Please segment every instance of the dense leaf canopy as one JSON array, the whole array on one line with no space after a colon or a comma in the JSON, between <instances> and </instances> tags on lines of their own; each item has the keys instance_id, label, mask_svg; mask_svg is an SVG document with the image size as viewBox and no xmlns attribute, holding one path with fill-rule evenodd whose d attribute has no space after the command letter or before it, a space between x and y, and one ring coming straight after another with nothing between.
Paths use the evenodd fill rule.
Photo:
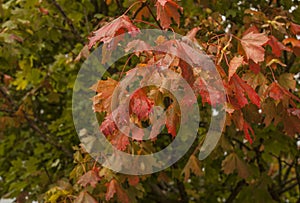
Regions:
<instances>
[{"instance_id":1,"label":"dense leaf canopy","mask_svg":"<svg viewBox=\"0 0 300 203\"><path fill-rule=\"evenodd\" d=\"M85 0L77 1L55 0L0 0L0 198L14 198L18 202L72 202L85 203L109 201L118 202L300 202L300 95L299 91L300 77L300 6L298 0L210 0L187 0L183 1L167 0ZM180 122L178 104L171 95L159 89L143 88L130 96L130 115L135 124L141 127L153 123L152 113L155 104L166 110L166 116L152 127L152 141L141 141L144 134L136 131L130 139L121 133L112 119L110 109L112 93L122 76L133 73L129 71L136 67L146 68L158 60L167 61L168 67L186 80L197 94L201 118L196 141L186 155L168 169L149 175L138 176L120 174L103 167L90 156L81 144L74 127L72 115L72 93L79 90L73 87L81 65L91 52L102 44L104 48L114 43L112 38L126 32L133 35L141 29L164 29L178 33L199 44L213 61L222 79L226 92L226 125L217 146L211 154L201 162L198 158L199 148L205 137L210 123L211 107L218 105L219 93L214 87L207 87L204 80L195 73L190 65L182 60L164 53L146 51L136 52L117 61L91 89L95 92L92 106L99 119L99 128L115 148L127 152L145 153L160 150L175 138ZM155 46L169 46L177 43L180 52L190 54L186 42L159 38ZM126 46L127 51L133 48L142 50L151 45L142 41L133 41ZM101 62L106 64L105 57Z\"/></svg>"}]
</instances>

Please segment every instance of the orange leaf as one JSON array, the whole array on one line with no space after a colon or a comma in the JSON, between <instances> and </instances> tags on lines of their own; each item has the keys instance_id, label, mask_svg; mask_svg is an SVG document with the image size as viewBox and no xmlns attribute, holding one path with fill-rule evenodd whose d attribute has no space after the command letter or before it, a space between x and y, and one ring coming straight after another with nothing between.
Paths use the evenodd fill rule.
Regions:
<instances>
[{"instance_id":1,"label":"orange leaf","mask_svg":"<svg viewBox=\"0 0 300 203\"><path fill-rule=\"evenodd\" d=\"M111 103L112 95L116 86L117 86L118 82L110 78L106 79L108 80L101 80L99 81L90 88L92 90L98 93L97 95L93 97L93 107L95 112L101 112L105 111L109 113L111 112Z\"/></svg>"},{"instance_id":2,"label":"orange leaf","mask_svg":"<svg viewBox=\"0 0 300 203\"><path fill-rule=\"evenodd\" d=\"M230 61L229 65L229 69L228 80L232 79L231 78L235 73L238 68L239 67L241 66L243 61L243 57L242 56L236 57L236 56Z\"/></svg>"}]
</instances>

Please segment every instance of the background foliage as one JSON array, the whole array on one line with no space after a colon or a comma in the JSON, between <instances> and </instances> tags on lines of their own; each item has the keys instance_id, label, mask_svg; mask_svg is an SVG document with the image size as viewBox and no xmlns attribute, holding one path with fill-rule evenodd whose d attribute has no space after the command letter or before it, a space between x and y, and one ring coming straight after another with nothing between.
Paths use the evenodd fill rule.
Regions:
<instances>
[{"instance_id":1,"label":"background foliage","mask_svg":"<svg viewBox=\"0 0 300 203\"><path fill-rule=\"evenodd\" d=\"M261 202L299 202L300 180L299 146L300 116L298 82L300 67L300 42L297 36L300 32L300 9L298 0L281 0L263 1L259 0L203 1L189 0L177 2L169 0L152 1L108 0L85 0L77 1L55 0L1 0L0 5L0 80L0 197L15 198L19 202L31 202L35 200L49 202L92 202L109 201L132 202ZM189 36L198 41L215 61L226 86L228 94L227 127L217 147L208 158L200 162L194 155L193 150L197 150L197 142L192 150L175 165L164 171L146 176L129 176L115 173L98 165L81 147L72 122L71 99L75 78L82 62L89 52L87 46L92 36L97 36L90 32L103 27L124 13L132 5L126 14L133 25L142 28L167 28L184 35L196 27L195 32ZM126 59L121 66L117 66L107 73L112 78L121 71ZM204 105L203 111L209 108L209 101L205 101L203 91L198 102ZM172 10L164 16L157 12L158 6ZM132 68L143 59L136 56L126 70ZM205 133L208 123L203 123L198 132ZM95 42L102 41L99 35Z\"/></svg>"}]
</instances>

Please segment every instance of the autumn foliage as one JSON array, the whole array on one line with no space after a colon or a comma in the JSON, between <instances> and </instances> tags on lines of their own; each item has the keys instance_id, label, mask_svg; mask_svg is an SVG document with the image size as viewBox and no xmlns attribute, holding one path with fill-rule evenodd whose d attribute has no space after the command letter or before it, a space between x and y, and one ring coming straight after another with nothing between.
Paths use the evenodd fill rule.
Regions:
<instances>
[{"instance_id":1,"label":"autumn foliage","mask_svg":"<svg viewBox=\"0 0 300 203\"><path fill-rule=\"evenodd\" d=\"M148 28L166 30L183 35L182 39L167 39L162 36L157 38L153 46L141 40L134 40L124 46L124 51L137 50L110 66L103 78L90 88L96 95L92 98L92 107L99 121L99 129L116 149L127 153L148 154L161 150L175 138L180 127L181 111L179 107L181 103L188 104L191 98L185 97L181 102L166 90L153 87L141 88L128 97L130 121L142 129L152 124L150 140L143 141L143 131L127 132L128 136L118 128L125 115L122 107L112 110L113 93L124 76L141 77L145 80L149 79L150 75L138 75L132 69L147 69L162 82L170 76L153 71L154 64L166 67L185 79L196 94L202 120L199 124L197 139L187 154L169 169L149 175L137 176L121 174L103 167L89 155L82 145L59 138L49 142L55 150L62 151L66 147L54 146L60 143L74 146L73 165L65 160L65 165L71 166L65 175L57 175L39 192L44 194L41 198L48 202L71 202L84 203L108 201L117 202L266 202L299 201L300 181L299 153L300 115L299 75L300 67L300 26L299 7L274 1L258 2L257 6L246 1L234 1L230 3L219 1L196 1L152 0L150 1L102 1L103 10L95 11L104 15L94 19L87 15L84 19L91 20L94 31L85 30L86 34L82 39L68 17L64 20L68 25L74 41L80 44L70 60L54 61L50 73L42 74L46 79L36 81L36 84L24 83L23 78L13 71L0 71L3 82L0 90L1 140L5 129L25 125L24 130L32 131L43 138L43 142L50 140L52 135L60 132L58 127L64 119L57 120L46 117L46 122L40 122L31 115L39 106L34 98L27 101L27 97L37 97L52 94L62 94L56 81L61 79L51 78L52 74L59 75L61 64L78 68L91 52L99 47L108 57L119 46L123 39L114 37L127 33L134 37ZM221 138L216 148L208 158L202 161L198 159L199 150L210 124L210 116L214 113L212 109L223 102L221 92L215 86L207 85L208 78L202 78L207 70L200 66L201 76L191 64L197 64L189 42L194 42L200 45L193 50L204 51L213 62L222 80L226 95L225 101L226 121ZM27 185L22 188L26 193L16 192L9 195L10 182L1 196L16 197L24 194L29 196L34 189ZM162 47L168 50L172 50L186 56L187 61L168 53L151 50L155 47ZM31 61L35 61L34 57L28 61L18 59L18 69L24 71ZM47 18L52 13L42 6L36 11ZM17 92L25 97L21 105L11 92ZM23 43L17 35L10 34L9 40L15 43ZM166 113L162 116L156 116L157 106ZM9 179L1 169L0 181ZM101 64L107 63L107 57L103 56ZM39 173L50 174L47 170L41 172L37 169ZM62 96L51 98L61 100ZM31 74L36 74L34 70L32 66ZM67 134L77 134L70 130ZM49 100L41 99L38 103ZM59 160L64 160L62 153ZM175 86L177 77L173 78ZM34 192L33 199L38 197ZM288 9L296 9L295 13ZM58 110L62 116L66 115ZM44 128L50 129L43 132Z\"/></svg>"}]
</instances>

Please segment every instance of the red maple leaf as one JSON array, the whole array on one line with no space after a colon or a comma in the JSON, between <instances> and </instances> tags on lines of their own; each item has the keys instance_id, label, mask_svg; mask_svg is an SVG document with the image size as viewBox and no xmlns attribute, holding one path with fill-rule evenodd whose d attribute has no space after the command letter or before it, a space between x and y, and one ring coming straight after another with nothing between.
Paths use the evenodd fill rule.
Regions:
<instances>
[{"instance_id":1,"label":"red maple leaf","mask_svg":"<svg viewBox=\"0 0 300 203\"><path fill-rule=\"evenodd\" d=\"M268 42L268 43L272 48L272 52L275 56L280 57L283 50L290 51L290 52L293 51L289 48L285 46L280 42L275 37L271 35L269 38L271 39Z\"/></svg>"},{"instance_id":2,"label":"red maple leaf","mask_svg":"<svg viewBox=\"0 0 300 203\"><path fill-rule=\"evenodd\" d=\"M217 104L222 102L222 92L218 91L213 85L208 85L207 82L200 77L198 78L197 78L194 84L194 88L196 92L198 92L201 97L203 106L206 102L207 103L211 105L214 106ZM217 86L220 84L216 85Z\"/></svg>"},{"instance_id":3,"label":"red maple leaf","mask_svg":"<svg viewBox=\"0 0 300 203\"><path fill-rule=\"evenodd\" d=\"M114 121L113 120L111 113L110 115L106 117L104 121L101 123L100 128L101 132L106 136L111 135L117 130L117 127Z\"/></svg>"},{"instance_id":4,"label":"red maple leaf","mask_svg":"<svg viewBox=\"0 0 300 203\"><path fill-rule=\"evenodd\" d=\"M128 180L129 185L134 186L136 186L139 182L139 177L137 176L130 176L129 175Z\"/></svg>"},{"instance_id":5,"label":"red maple leaf","mask_svg":"<svg viewBox=\"0 0 300 203\"><path fill-rule=\"evenodd\" d=\"M267 92L268 92L269 97L273 98L274 100L278 101L282 99L283 99L284 95L284 93L282 89L277 82L273 82L268 88Z\"/></svg>"},{"instance_id":6,"label":"red maple leaf","mask_svg":"<svg viewBox=\"0 0 300 203\"><path fill-rule=\"evenodd\" d=\"M108 183L106 184L107 190L105 198L106 198L106 201L109 201L112 197L113 199L113 197L117 190L117 184L118 184L116 180L114 179L113 179Z\"/></svg>"},{"instance_id":7,"label":"red maple leaf","mask_svg":"<svg viewBox=\"0 0 300 203\"><path fill-rule=\"evenodd\" d=\"M135 114L141 122L142 120L148 119L149 115L152 110L153 105L154 105L153 101L152 101L148 98L146 93L143 89L139 89L131 95L130 102L130 112Z\"/></svg>"},{"instance_id":8,"label":"red maple leaf","mask_svg":"<svg viewBox=\"0 0 300 203\"><path fill-rule=\"evenodd\" d=\"M128 136L124 134L119 131L116 131L115 133L109 136L109 137L111 144L119 150L123 151L126 150L127 146L130 144L129 141L129 140Z\"/></svg>"},{"instance_id":9,"label":"red maple leaf","mask_svg":"<svg viewBox=\"0 0 300 203\"><path fill-rule=\"evenodd\" d=\"M294 53L296 56L300 56L300 40L293 38L287 38L283 40L283 44L287 45L288 44L292 44L292 49Z\"/></svg>"},{"instance_id":10,"label":"red maple leaf","mask_svg":"<svg viewBox=\"0 0 300 203\"><path fill-rule=\"evenodd\" d=\"M234 99L232 96L230 100L237 100L237 103L234 102L233 105L239 108L241 108L245 106L248 102L246 98L244 93L248 93L247 94L251 102L257 106L260 107L260 98L253 88L245 82L236 74L234 74L229 84L231 87L232 85L235 95Z\"/></svg>"},{"instance_id":11,"label":"red maple leaf","mask_svg":"<svg viewBox=\"0 0 300 203\"><path fill-rule=\"evenodd\" d=\"M296 35L300 33L300 25L296 24L291 22L290 25L290 29L292 33Z\"/></svg>"},{"instance_id":12,"label":"red maple leaf","mask_svg":"<svg viewBox=\"0 0 300 203\"><path fill-rule=\"evenodd\" d=\"M140 32L138 28L132 23L128 16L124 15L120 16L120 17L109 23L97 30L93 32L93 36L89 38L89 42L88 46L90 50L97 42L100 42L109 43L114 37L122 34L126 32L127 31L130 35L134 36ZM118 42L114 42L115 44Z\"/></svg>"},{"instance_id":13,"label":"red maple leaf","mask_svg":"<svg viewBox=\"0 0 300 203\"><path fill-rule=\"evenodd\" d=\"M264 53L265 51L263 47L262 46L266 43L268 42L269 38L263 33L254 33L253 31L249 33L248 33L242 37L241 42L243 48L246 54L247 58L247 59L251 59L256 63L263 61L264 61Z\"/></svg>"},{"instance_id":14,"label":"red maple leaf","mask_svg":"<svg viewBox=\"0 0 300 203\"><path fill-rule=\"evenodd\" d=\"M83 186L84 187L85 187L89 184L94 188L95 188L97 184L100 179L99 175L98 174L99 171L98 168L93 168L93 169L89 171L82 176L80 178L77 183Z\"/></svg>"},{"instance_id":15,"label":"red maple leaf","mask_svg":"<svg viewBox=\"0 0 300 203\"><path fill-rule=\"evenodd\" d=\"M171 0L157 0L156 4L155 5L157 8L157 20L160 20L161 24L161 26L165 29L169 28L171 23L172 23L171 18L173 18L175 22L179 25L180 21L180 15L178 11L179 9L182 13L183 12L183 8L178 5L178 4Z\"/></svg>"},{"instance_id":16,"label":"red maple leaf","mask_svg":"<svg viewBox=\"0 0 300 203\"><path fill-rule=\"evenodd\" d=\"M251 70L256 74L258 74L260 72L260 68L259 64L255 63L256 62L252 62L254 61L250 59L249 62L249 69Z\"/></svg>"}]
</instances>

